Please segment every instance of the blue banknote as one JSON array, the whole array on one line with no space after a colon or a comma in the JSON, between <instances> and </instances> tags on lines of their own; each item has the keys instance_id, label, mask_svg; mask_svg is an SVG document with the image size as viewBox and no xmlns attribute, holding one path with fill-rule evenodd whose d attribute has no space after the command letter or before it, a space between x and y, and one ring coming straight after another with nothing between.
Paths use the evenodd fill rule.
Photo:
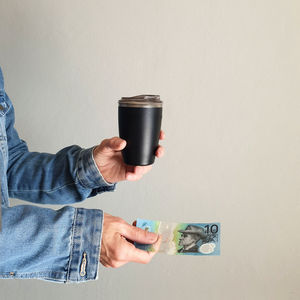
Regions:
<instances>
[{"instance_id":1,"label":"blue banknote","mask_svg":"<svg viewBox=\"0 0 300 300\"><path fill-rule=\"evenodd\" d=\"M158 252L161 252L172 255L220 255L220 223L176 223L139 219L137 219L136 226L143 229L160 234L162 236L162 240L160 248ZM135 243L135 246L140 249L148 251L154 251L152 245Z\"/></svg>"}]
</instances>

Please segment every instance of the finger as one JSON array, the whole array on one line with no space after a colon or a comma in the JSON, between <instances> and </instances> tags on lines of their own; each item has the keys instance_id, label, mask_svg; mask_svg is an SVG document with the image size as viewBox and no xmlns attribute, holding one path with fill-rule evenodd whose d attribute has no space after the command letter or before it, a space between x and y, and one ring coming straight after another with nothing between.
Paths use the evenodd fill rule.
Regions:
<instances>
[{"instance_id":1,"label":"finger","mask_svg":"<svg viewBox=\"0 0 300 300\"><path fill-rule=\"evenodd\" d=\"M120 234L124 236L124 237L136 242L144 244L152 244L156 242L159 238L159 235L155 233L147 231L137 227L130 225L126 223L122 228L120 232Z\"/></svg>"},{"instance_id":2,"label":"finger","mask_svg":"<svg viewBox=\"0 0 300 300\"><path fill-rule=\"evenodd\" d=\"M149 165L145 166L135 166L134 173L137 175L143 175L150 171L152 169L152 165Z\"/></svg>"},{"instance_id":3,"label":"finger","mask_svg":"<svg viewBox=\"0 0 300 300\"><path fill-rule=\"evenodd\" d=\"M127 243L127 249L126 253L125 260L129 262L134 262L138 263L145 264L149 263L152 258L155 254L155 252L149 252L137 248L132 244Z\"/></svg>"},{"instance_id":4,"label":"finger","mask_svg":"<svg viewBox=\"0 0 300 300\"><path fill-rule=\"evenodd\" d=\"M143 174L149 173L148 172L152 169L152 165L146 165L148 166L143 166L143 170L142 168Z\"/></svg>"},{"instance_id":5,"label":"finger","mask_svg":"<svg viewBox=\"0 0 300 300\"><path fill-rule=\"evenodd\" d=\"M135 166L130 165L126 165L126 172L130 173L134 173L135 167Z\"/></svg>"},{"instance_id":6,"label":"finger","mask_svg":"<svg viewBox=\"0 0 300 300\"><path fill-rule=\"evenodd\" d=\"M137 221L135 221L137 220L133 221L132 226L133 226L137 227L136 226ZM133 241L129 239L127 239L127 241L133 244L134 244L134 241Z\"/></svg>"},{"instance_id":7,"label":"finger","mask_svg":"<svg viewBox=\"0 0 300 300\"><path fill-rule=\"evenodd\" d=\"M152 246L152 251L147 251L136 248L134 245L130 245L127 254L127 260L132 262L143 263L145 264L150 262L150 261L153 257L158 251L162 240L161 236L159 236L157 241Z\"/></svg>"},{"instance_id":8,"label":"finger","mask_svg":"<svg viewBox=\"0 0 300 300\"><path fill-rule=\"evenodd\" d=\"M114 268L118 268L128 263L128 261L121 261L115 260L111 262L110 267Z\"/></svg>"},{"instance_id":9,"label":"finger","mask_svg":"<svg viewBox=\"0 0 300 300\"><path fill-rule=\"evenodd\" d=\"M128 262L129 261L124 261L112 260L109 262L105 261L107 260L102 259L102 260L100 259L101 264L105 267L108 268L118 268L122 266Z\"/></svg>"},{"instance_id":10,"label":"finger","mask_svg":"<svg viewBox=\"0 0 300 300\"><path fill-rule=\"evenodd\" d=\"M135 175L143 175L144 174L143 169L145 167L141 166L135 166L133 172Z\"/></svg>"},{"instance_id":11,"label":"finger","mask_svg":"<svg viewBox=\"0 0 300 300\"><path fill-rule=\"evenodd\" d=\"M148 165L146 166L129 166L125 175L126 180L132 181L136 181L142 178L142 176L151 170L152 166L153 165Z\"/></svg>"},{"instance_id":12,"label":"finger","mask_svg":"<svg viewBox=\"0 0 300 300\"><path fill-rule=\"evenodd\" d=\"M158 146L157 150L156 151L156 156L159 158L163 156L164 154L164 148L162 146Z\"/></svg>"},{"instance_id":13,"label":"finger","mask_svg":"<svg viewBox=\"0 0 300 300\"><path fill-rule=\"evenodd\" d=\"M119 151L123 150L126 146L126 141L118 137L114 137L112 138L103 140L100 146L102 152L105 152L113 150L115 151Z\"/></svg>"},{"instance_id":14,"label":"finger","mask_svg":"<svg viewBox=\"0 0 300 300\"><path fill-rule=\"evenodd\" d=\"M152 246L153 252L156 253L158 252L162 241L162 237L163 236L159 235L158 239Z\"/></svg>"},{"instance_id":15,"label":"finger","mask_svg":"<svg viewBox=\"0 0 300 300\"><path fill-rule=\"evenodd\" d=\"M100 256L100 262L104 267L109 268L110 266L108 262L103 258Z\"/></svg>"},{"instance_id":16,"label":"finger","mask_svg":"<svg viewBox=\"0 0 300 300\"><path fill-rule=\"evenodd\" d=\"M125 176L126 180L131 181L136 181L142 178L142 175L136 175L136 174L131 172L127 172Z\"/></svg>"},{"instance_id":17,"label":"finger","mask_svg":"<svg viewBox=\"0 0 300 300\"><path fill-rule=\"evenodd\" d=\"M118 151L123 150L126 146L126 141L118 137L114 137L109 140L110 148L116 151Z\"/></svg>"},{"instance_id":18,"label":"finger","mask_svg":"<svg viewBox=\"0 0 300 300\"><path fill-rule=\"evenodd\" d=\"M135 166L127 165L126 166L125 179L130 181L135 180L135 176L136 177L134 173L134 170Z\"/></svg>"},{"instance_id":19,"label":"finger","mask_svg":"<svg viewBox=\"0 0 300 300\"><path fill-rule=\"evenodd\" d=\"M160 133L160 135L159 139L161 140L165 139L165 135L164 131L161 130Z\"/></svg>"}]
</instances>

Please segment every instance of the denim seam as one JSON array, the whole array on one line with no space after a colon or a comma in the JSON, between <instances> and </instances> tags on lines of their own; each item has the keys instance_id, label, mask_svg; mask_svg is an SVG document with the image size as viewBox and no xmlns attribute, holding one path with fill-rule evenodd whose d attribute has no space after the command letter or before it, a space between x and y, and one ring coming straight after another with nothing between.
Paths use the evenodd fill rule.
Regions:
<instances>
[{"instance_id":1,"label":"denim seam","mask_svg":"<svg viewBox=\"0 0 300 300\"><path fill-rule=\"evenodd\" d=\"M95 280L97 280L99 276L99 269L100 261L101 253L102 239L103 229L104 217L104 213L102 213L101 229L100 236L100 240L98 248L99 248L99 252L97 264L97 271Z\"/></svg>"},{"instance_id":2,"label":"denim seam","mask_svg":"<svg viewBox=\"0 0 300 300\"><path fill-rule=\"evenodd\" d=\"M78 172L78 167L81 156L81 153L86 149L82 149L79 153L78 158L76 162L75 168L76 172L76 178L78 178L78 180L80 183L84 188L89 188L85 186L81 180L79 175Z\"/></svg>"},{"instance_id":3,"label":"denim seam","mask_svg":"<svg viewBox=\"0 0 300 300\"><path fill-rule=\"evenodd\" d=\"M27 272L22 273L18 273L14 275L9 274L11 273L4 274L0 274L0 278L12 278L24 277L28 277L29 280L31 275L33 280L34 276L38 275L43 276L46 274L57 274L62 275L63 278L65 276L65 272L55 271L41 271L39 272L35 272L25 273ZM52 279L51 277L48 278Z\"/></svg>"},{"instance_id":4,"label":"denim seam","mask_svg":"<svg viewBox=\"0 0 300 300\"><path fill-rule=\"evenodd\" d=\"M13 279L30 279L47 280L52 282L53 283L63 283L67 284L74 283L83 283L87 281L96 280L93 278L86 278L83 282L83 280L78 281L74 280L69 280L68 282L65 278L65 272L47 271L40 271L42 272L23 273L19 273L15 275L5 274L6 275L0 274L0 279L6 280ZM57 275L55 276L52 275Z\"/></svg>"},{"instance_id":5,"label":"denim seam","mask_svg":"<svg viewBox=\"0 0 300 300\"><path fill-rule=\"evenodd\" d=\"M34 191L38 192L38 191L51 193L61 189L65 187L71 185L79 183L75 181L75 182L65 184L65 185L52 189L48 190L39 190L41 189L27 190L22 189L14 190L8 189L8 191L13 192L34 192Z\"/></svg>"},{"instance_id":6,"label":"denim seam","mask_svg":"<svg viewBox=\"0 0 300 300\"><path fill-rule=\"evenodd\" d=\"M68 265L67 276L66 281L69 281L70 277L71 267L73 255L74 245L74 238L76 230L76 226L77 216L78 209L76 207L75 209L74 216L72 226L72 232L70 248L70 252Z\"/></svg>"},{"instance_id":7,"label":"denim seam","mask_svg":"<svg viewBox=\"0 0 300 300\"><path fill-rule=\"evenodd\" d=\"M73 185L75 185L79 184L85 188L86 189L92 189L83 185L79 179L77 179L79 180L71 183L69 183L54 189L46 190L42 190L38 189L34 190L26 190L22 189L14 190L8 189L9 192L16 192L14 193L23 192L40 192L53 193L61 189L62 189L67 186L75 184ZM95 188L96 190L104 192L107 191L111 191L110 189L114 187L115 184L111 186L104 186Z\"/></svg>"},{"instance_id":8,"label":"denim seam","mask_svg":"<svg viewBox=\"0 0 300 300\"><path fill-rule=\"evenodd\" d=\"M102 240L103 229L104 219L104 213L102 213L101 229L100 243L99 250L99 254L98 261L100 261L101 252Z\"/></svg>"},{"instance_id":9,"label":"denim seam","mask_svg":"<svg viewBox=\"0 0 300 300\"><path fill-rule=\"evenodd\" d=\"M83 164L83 159L81 153L86 150L90 150L88 149L82 149L79 154L76 164L76 177L83 187L88 189L92 189L92 188L85 185L83 180L82 180L80 175L79 174L79 168L78 166L80 161L82 161ZM90 165L89 169L93 176L97 177L98 175L99 177L98 173L94 172L94 171ZM93 157L93 154L92 155ZM100 179L101 181L101 178Z\"/></svg>"}]
</instances>

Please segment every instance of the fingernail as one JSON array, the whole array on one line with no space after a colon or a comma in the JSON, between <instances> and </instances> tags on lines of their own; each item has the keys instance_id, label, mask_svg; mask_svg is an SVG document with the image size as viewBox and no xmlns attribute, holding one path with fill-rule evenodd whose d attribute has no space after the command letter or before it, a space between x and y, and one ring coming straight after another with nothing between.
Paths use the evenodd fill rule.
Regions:
<instances>
[{"instance_id":1,"label":"fingernail","mask_svg":"<svg viewBox=\"0 0 300 300\"><path fill-rule=\"evenodd\" d=\"M159 236L158 234L151 232L147 233L149 234L149 239L150 237L151 241L156 242L158 240Z\"/></svg>"}]
</instances>

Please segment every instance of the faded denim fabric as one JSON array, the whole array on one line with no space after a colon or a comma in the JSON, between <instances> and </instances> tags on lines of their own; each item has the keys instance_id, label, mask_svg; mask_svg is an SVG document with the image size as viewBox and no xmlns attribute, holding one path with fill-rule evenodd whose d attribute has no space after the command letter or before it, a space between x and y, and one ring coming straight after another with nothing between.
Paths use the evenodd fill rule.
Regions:
<instances>
[{"instance_id":1,"label":"faded denim fabric","mask_svg":"<svg viewBox=\"0 0 300 300\"><path fill-rule=\"evenodd\" d=\"M25 141L19 138L18 134L14 127L15 118L14 113L14 108L11 101L5 92L2 72L0 67L0 166L2 221L2 230L0 234L0 278L33 278L59 282L81 282L97 279L102 230L103 214L102 210L78 208L67 206L57 210L30 205L20 205L9 208L9 197L23 199L34 203L51 204L70 204L82 201L103 192L115 190L115 184L110 184L105 181L97 167L92 154L93 148L84 149L76 145L66 147L55 154L30 152Z\"/></svg>"}]
</instances>

